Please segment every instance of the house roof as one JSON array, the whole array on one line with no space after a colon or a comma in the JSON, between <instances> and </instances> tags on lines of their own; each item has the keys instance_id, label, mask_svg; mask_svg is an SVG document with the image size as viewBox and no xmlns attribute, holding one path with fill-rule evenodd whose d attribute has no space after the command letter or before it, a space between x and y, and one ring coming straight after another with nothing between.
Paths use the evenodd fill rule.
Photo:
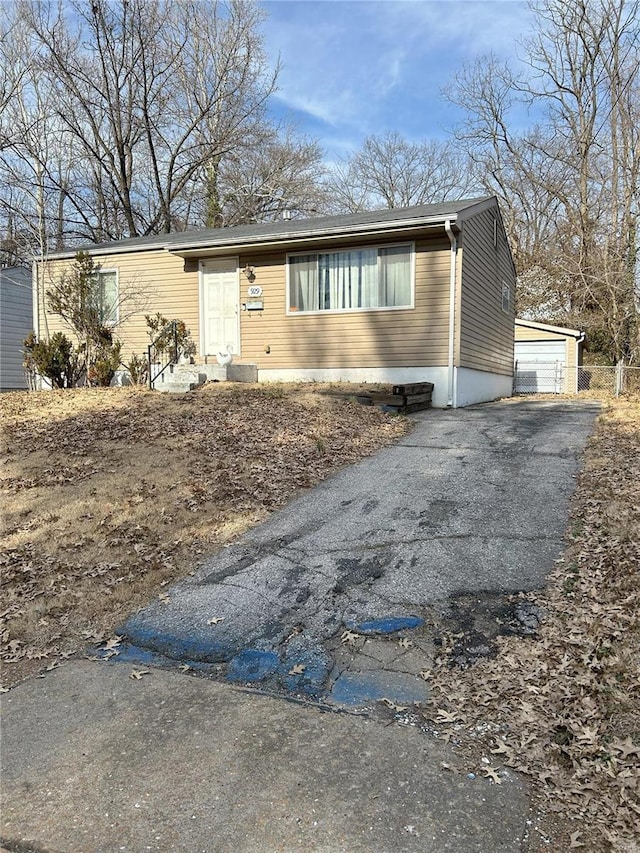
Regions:
<instances>
[{"instance_id":1,"label":"house roof","mask_svg":"<svg viewBox=\"0 0 640 853\"><path fill-rule=\"evenodd\" d=\"M555 333L573 337L577 339L584 339L585 334L582 330L571 329L543 323L517 318L515 320L515 325L537 330Z\"/></svg>"},{"instance_id":2,"label":"house roof","mask_svg":"<svg viewBox=\"0 0 640 853\"><path fill-rule=\"evenodd\" d=\"M73 250L52 254L49 258L68 258L81 251L99 255L162 249L184 257L196 256L204 250L219 248L237 249L248 246L269 245L295 242L303 240L395 231L415 227L443 227L446 220L456 223L486 207L498 206L494 196L441 203L295 220L288 220L221 228L213 228L132 238L79 247Z\"/></svg>"}]
</instances>

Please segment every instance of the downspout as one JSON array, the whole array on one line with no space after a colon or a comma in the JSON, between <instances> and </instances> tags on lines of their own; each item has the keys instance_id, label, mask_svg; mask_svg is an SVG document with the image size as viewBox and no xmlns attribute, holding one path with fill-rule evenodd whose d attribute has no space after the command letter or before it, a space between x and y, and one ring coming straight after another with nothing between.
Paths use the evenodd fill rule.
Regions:
<instances>
[{"instance_id":1,"label":"downspout","mask_svg":"<svg viewBox=\"0 0 640 853\"><path fill-rule=\"evenodd\" d=\"M579 386L580 371L581 365L581 360L579 357L580 349L580 345L584 342L586 337L586 333L582 332L576 341L576 366L575 389L575 393L578 394L580 389Z\"/></svg>"},{"instance_id":2,"label":"downspout","mask_svg":"<svg viewBox=\"0 0 640 853\"><path fill-rule=\"evenodd\" d=\"M456 286L457 246L457 239L451 227L451 219L446 219L444 225L445 231L449 238L451 244L450 265L449 306L449 335L448 358L448 407L455 407L455 369L454 364L455 342L455 308Z\"/></svg>"},{"instance_id":3,"label":"downspout","mask_svg":"<svg viewBox=\"0 0 640 853\"><path fill-rule=\"evenodd\" d=\"M32 262L32 326L37 339L39 340L40 331L39 314L39 307L40 303L39 296L39 286L38 263L35 258Z\"/></svg>"}]
</instances>

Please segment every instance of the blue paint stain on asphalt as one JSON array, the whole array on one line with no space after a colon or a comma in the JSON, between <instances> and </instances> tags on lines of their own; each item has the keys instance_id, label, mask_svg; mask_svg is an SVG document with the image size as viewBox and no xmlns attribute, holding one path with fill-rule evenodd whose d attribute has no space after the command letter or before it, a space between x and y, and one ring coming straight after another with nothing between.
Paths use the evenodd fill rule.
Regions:
<instances>
[{"instance_id":1,"label":"blue paint stain on asphalt","mask_svg":"<svg viewBox=\"0 0 640 853\"><path fill-rule=\"evenodd\" d=\"M406 617L388 617L357 623L351 619L345 626L362 634L389 634L404 630L413 629L424 625L424 619L413 616Z\"/></svg>"},{"instance_id":2,"label":"blue paint stain on asphalt","mask_svg":"<svg viewBox=\"0 0 640 853\"><path fill-rule=\"evenodd\" d=\"M326 684L332 665L332 660L329 654L319 645L295 651L285 657L280 668L279 677L281 684L287 691L311 697L318 698L326 692Z\"/></svg>"},{"instance_id":3,"label":"blue paint stain on asphalt","mask_svg":"<svg viewBox=\"0 0 640 853\"><path fill-rule=\"evenodd\" d=\"M381 671L352 672L346 672L338 677L331 691L331 696L334 701L342 705L353 706L361 706L385 699L389 699L400 705L404 704L408 705L426 701L428 690L426 683L407 674Z\"/></svg>"},{"instance_id":4,"label":"blue paint stain on asphalt","mask_svg":"<svg viewBox=\"0 0 640 853\"><path fill-rule=\"evenodd\" d=\"M156 651L168 658L183 661L189 660L210 663L217 663L227 661L237 653L239 649L230 649L228 644L218 641L211 637L204 639L174 634L144 627L136 624L135 619L129 621L124 627L123 631L132 644Z\"/></svg>"},{"instance_id":5,"label":"blue paint stain on asphalt","mask_svg":"<svg viewBox=\"0 0 640 853\"><path fill-rule=\"evenodd\" d=\"M228 663L226 678L231 681L246 682L257 682L265 680L275 674L280 664L280 658L275 652L255 649L244 649Z\"/></svg>"},{"instance_id":6,"label":"blue paint stain on asphalt","mask_svg":"<svg viewBox=\"0 0 640 853\"><path fill-rule=\"evenodd\" d=\"M208 674L216 673L220 669L218 665L192 660L177 660L169 658L155 651L125 642L117 646L117 655L110 654L106 649L91 647L86 650L88 654L98 657L111 664L124 663L140 665L152 665L167 668L174 668L181 664L185 664L192 670Z\"/></svg>"},{"instance_id":7,"label":"blue paint stain on asphalt","mask_svg":"<svg viewBox=\"0 0 640 853\"><path fill-rule=\"evenodd\" d=\"M251 684L260 683L266 688L319 700L328 695L337 704L348 706L366 705L384 698L403 704L425 701L425 684L402 672L343 672L331 687L330 676L334 663L331 654L322 646L303 634L293 636L276 650L266 640L257 642L258 647L243 647L239 639L235 642L225 638L198 635L197 631L182 634L151 627L141 618L132 617L120 632L127 638L118 648L118 655L110 656L105 650L95 649L93 653L113 663L120 662L174 668L179 664L186 664L194 671L225 678L230 682ZM347 627L364 635L389 635L400 631L418 628L425 622L418 616L388 616L359 622L355 620L344 621Z\"/></svg>"}]
</instances>

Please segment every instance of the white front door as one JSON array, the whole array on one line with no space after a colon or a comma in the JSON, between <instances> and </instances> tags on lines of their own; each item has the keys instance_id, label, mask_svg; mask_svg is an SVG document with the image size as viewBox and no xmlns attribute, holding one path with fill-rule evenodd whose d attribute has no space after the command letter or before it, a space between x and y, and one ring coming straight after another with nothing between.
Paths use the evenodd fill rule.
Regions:
<instances>
[{"instance_id":1,"label":"white front door","mask_svg":"<svg viewBox=\"0 0 640 853\"><path fill-rule=\"evenodd\" d=\"M202 330L201 355L214 355L219 352L225 353L229 345L233 354L238 355L240 351L239 318L239 282L237 257L203 261L201 267L202 289Z\"/></svg>"}]
</instances>

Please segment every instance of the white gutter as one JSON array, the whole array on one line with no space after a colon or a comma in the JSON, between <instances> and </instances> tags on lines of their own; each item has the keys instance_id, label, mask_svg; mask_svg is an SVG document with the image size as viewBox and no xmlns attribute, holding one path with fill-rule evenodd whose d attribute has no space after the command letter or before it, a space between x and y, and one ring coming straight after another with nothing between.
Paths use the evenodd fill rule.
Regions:
<instances>
[{"instance_id":1,"label":"white gutter","mask_svg":"<svg viewBox=\"0 0 640 853\"><path fill-rule=\"evenodd\" d=\"M457 239L451 227L451 219L446 219L444 225L445 231L449 238L451 244L450 265L449 308L449 337L448 360L448 406L454 408L455 406L455 372L454 361L455 345L455 309L456 287L457 245Z\"/></svg>"}]
</instances>

